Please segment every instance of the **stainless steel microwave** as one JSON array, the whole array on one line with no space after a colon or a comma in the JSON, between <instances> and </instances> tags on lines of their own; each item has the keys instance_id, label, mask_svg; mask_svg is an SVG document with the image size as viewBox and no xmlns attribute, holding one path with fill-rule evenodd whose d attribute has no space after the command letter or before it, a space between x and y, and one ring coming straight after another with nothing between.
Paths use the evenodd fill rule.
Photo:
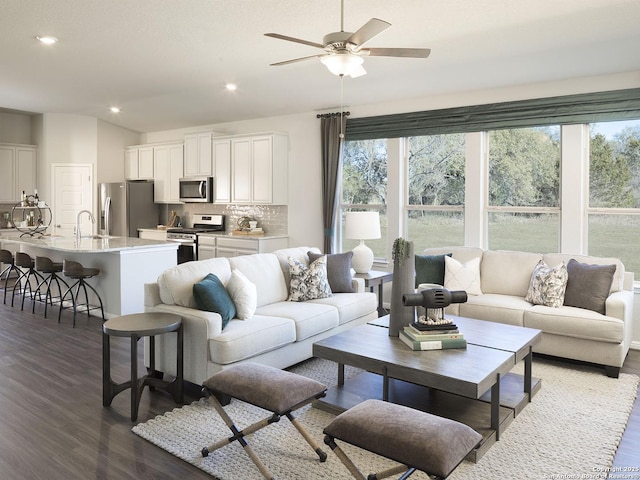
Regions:
<instances>
[{"instance_id":1,"label":"stainless steel microwave","mask_svg":"<svg viewBox=\"0 0 640 480\"><path fill-rule=\"evenodd\" d=\"M179 198L181 202L190 203L209 203L213 202L213 177L190 177L188 178L181 178L179 181Z\"/></svg>"}]
</instances>

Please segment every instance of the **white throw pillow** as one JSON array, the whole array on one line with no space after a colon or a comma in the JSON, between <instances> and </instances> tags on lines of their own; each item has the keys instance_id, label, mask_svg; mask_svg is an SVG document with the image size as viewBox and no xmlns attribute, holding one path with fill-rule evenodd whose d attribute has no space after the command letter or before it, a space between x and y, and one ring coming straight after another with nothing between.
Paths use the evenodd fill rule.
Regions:
<instances>
[{"instance_id":1,"label":"white throw pillow","mask_svg":"<svg viewBox=\"0 0 640 480\"><path fill-rule=\"evenodd\" d=\"M243 320L250 318L254 315L257 307L257 292L256 285L250 281L237 269L233 269L229 281L226 286L228 292L236 307L236 318Z\"/></svg>"},{"instance_id":2,"label":"white throw pillow","mask_svg":"<svg viewBox=\"0 0 640 480\"><path fill-rule=\"evenodd\" d=\"M463 264L451 257L445 256L445 268L444 287L450 290L465 290L470 295L482 295L480 277L480 258L477 257Z\"/></svg>"}]
</instances>

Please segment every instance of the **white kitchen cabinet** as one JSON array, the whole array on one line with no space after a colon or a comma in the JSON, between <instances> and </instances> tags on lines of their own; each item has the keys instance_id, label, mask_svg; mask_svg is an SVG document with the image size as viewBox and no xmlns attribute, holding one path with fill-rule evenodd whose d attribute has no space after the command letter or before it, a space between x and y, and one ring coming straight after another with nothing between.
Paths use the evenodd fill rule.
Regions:
<instances>
[{"instance_id":1,"label":"white kitchen cabinet","mask_svg":"<svg viewBox=\"0 0 640 480\"><path fill-rule=\"evenodd\" d=\"M215 140L213 143L213 165L214 187L214 202L221 203L231 203L231 140Z\"/></svg>"},{"instance_id":2,"label":"white kitchen cabinet","mask_svg":"<svg viewBox=\"0 0 640 480\"><path fill-rule=\"evenodd\" d=\"M288 140L286 135L280 134L267 134L242 137L235 137L231 139L231 199L232 203L284 204L288 203Z\"/></svg>"},{"instance_id":3,"label":"white kitchen cabinet","mask_svg":"<svg viewBox=\"0 0 640 480\"><path fill-rule=\"evenodd\" d=\"M184 177L208 176L212 176L212 132L187 135L185 136L184 167Z\"/></svg>"},{"instance_id":4,"label":"white kitchen cabinet","mask_svg":"<svg viewBox=\"0 0 640 480\"><path fill-rule=\"evenodd\" d=\"M0 144L0 202L12 203L17 202L21 199L22 190L28 195L33 195L36 188L36 175L37 147L28 145Z\"/></svg>"},{"instance_id":5,"label":"white kitchen cabinet","mask_svg":"<svg viewBox=\"0 0 640 480\"><path fill-rule=\"evenodd\" d=\"M154 180L154 150L153 146L140 146L138 147L129 147L125 149L125 178L129 180Z\"/></svg>"},{"instance_id":6,"label":"white kitchen cabinet","mask_svg":"<svg viewBox=\"0 0 640 480\"><path fill-rule=\"evenodd\" d=\"M184 162L183 143L178 144L172 144L153 147L154 173L154 203L181 203L179 200L179 179L183 177L184 170Z\"/></svg>"}]
</instances>

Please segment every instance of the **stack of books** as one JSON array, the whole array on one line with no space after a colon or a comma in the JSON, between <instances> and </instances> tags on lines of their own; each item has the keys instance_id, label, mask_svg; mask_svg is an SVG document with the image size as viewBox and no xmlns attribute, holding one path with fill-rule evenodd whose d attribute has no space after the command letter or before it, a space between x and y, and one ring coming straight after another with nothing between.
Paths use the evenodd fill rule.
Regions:
<instances>
[{"instance_id":1,"label":"stack of books","mask_svg":"<svg viewBox=\"0 0 640 480\"><path fill-rule=\"evenodd\" d=\"M399 332L399 339L412 349L416 351L427 350L439 350L457 348L466 348L467 343L455 324L450 324L430 325L414 322Z\"/></svg>"}]
</instances>

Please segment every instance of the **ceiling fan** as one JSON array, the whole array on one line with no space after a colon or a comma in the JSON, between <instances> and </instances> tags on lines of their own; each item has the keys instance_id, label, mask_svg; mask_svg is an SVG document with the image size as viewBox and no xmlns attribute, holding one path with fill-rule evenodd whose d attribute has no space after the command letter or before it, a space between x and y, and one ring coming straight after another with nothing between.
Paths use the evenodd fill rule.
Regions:
<instances>
[{"instance_id":1,"label":"ceiling fan","mask_svg":"<svg viewBox=\"0 0 640 480\"><path fill-rule=\"evenodd\" d=\"M265 36L302 44L322 49L324 53L288 60L271 64L271 66L279 66L319 57L321 61L333 74L341 76L347 75L353 78L366 74L365 70L362 66L365 56L375 56L421 58L428 58L431 49L425 48L363 48L364 44L391 26L388 22L373 17L355 32L344 32L344 0L341 0L341 28L339 32L333 32L324 36L322 44L279 34L275 33L266 33Z\"/></svg>"}]
</instances>

